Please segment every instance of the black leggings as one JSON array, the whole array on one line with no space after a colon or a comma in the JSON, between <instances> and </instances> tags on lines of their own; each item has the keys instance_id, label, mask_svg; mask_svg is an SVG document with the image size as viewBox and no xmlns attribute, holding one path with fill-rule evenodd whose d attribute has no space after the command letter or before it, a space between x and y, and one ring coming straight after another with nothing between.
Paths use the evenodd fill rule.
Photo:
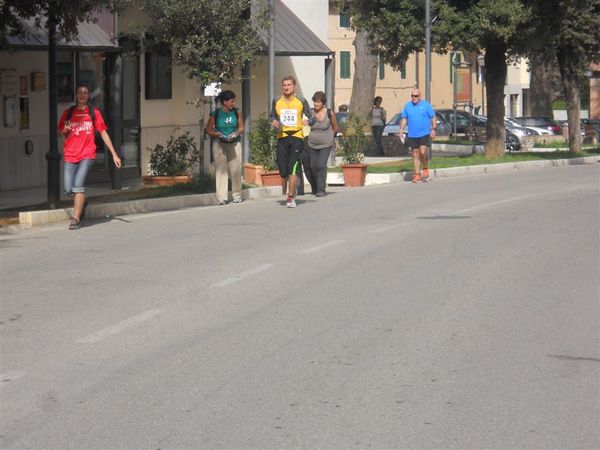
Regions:
<instances>
[{"instance_id":1,"label":"black leggings","mask_svg":"<svg viewBox=\"0 0 600 450\"><path fill-rule=\"evenodd\" d=\"M331 150L331 147L320 149L314 149L309 147L303 156L303 161L304 171L311 186L312 192L314 194L321 193L325 193L326 189L327 169L327 164Z\"/></svg>"}]
</instances>

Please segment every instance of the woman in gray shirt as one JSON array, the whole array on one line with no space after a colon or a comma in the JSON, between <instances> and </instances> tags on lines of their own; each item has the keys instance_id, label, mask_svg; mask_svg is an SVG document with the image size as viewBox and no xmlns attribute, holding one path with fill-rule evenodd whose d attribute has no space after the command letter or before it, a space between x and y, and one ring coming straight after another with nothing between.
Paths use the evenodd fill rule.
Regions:
<instances>
[{"instance_id":1,"label":"woman in gray shirt","mask_svg":"<svg viewBox=\"0 0 600 450\"><path fill-rule=\"evenodd\" d=\"M374 98L373 106L367 117L371 122L373 137L375 141L377 153L377 156L385 156L384 151L382 140L382 135L386 122L386 111L381 107L382 101L382 96L378 96Z\"/></svg>"},{"instance_id":2,"label":"woman in gray shirt","mask_svg":"<svg viewBox=\"0 0 600 450\"><path fill-rule=\"evenodd\" d=\"M303 158L304 169L313 192L317 197L322 197L326 195L327 162L334 143L334 138L338 131L338 127L335 115L332 111L325 107L326 101L326 94L321 91L316 91L312 98L314 107L313 112L315 119L308 137L308 158Z\"/></svg>"}]
</instances>

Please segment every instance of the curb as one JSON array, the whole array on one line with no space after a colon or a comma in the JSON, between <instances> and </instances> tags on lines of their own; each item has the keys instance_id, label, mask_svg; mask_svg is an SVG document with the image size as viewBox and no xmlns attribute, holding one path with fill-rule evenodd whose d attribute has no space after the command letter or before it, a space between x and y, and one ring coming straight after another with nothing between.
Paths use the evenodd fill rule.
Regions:
<instances>
[{"instance_id":1,"label":"curb","mask_svg":"<svg viewBox=\"0 0 600 450\"><path fill-rule=\"evenodd\" d=\"M92 205L86 207L85 214L86 218L98 218L106 216L115 216L146 213L195 207L216 205L217 201L214 193L208 194L194 194L171 197L156 198ZM548 167L555 167L573 165L595 164L600 162L600 156L589 156L576 158L539 161L529 161L513 163L492 164L430 170L430 177L435 178L445 178L506 172L517 170L530 170ZM70 220L72 208L24 212L19 213L19 224L0 228L0 235L18 233L26 230L31 227L51 224ZM410 181L412 172L401 172L385 174L367 174L365 185L376 185L396 183ZM260 187L243 190L241 195L245 199L257 199L281 196L281 186ZM327 173L327 183L331 185L343 185L343 173Z\"/></svg>"},{"instance_id":2,"label":"curb","mask_svg":"<svg viewBox=\"0 0 600 450\"><path fill-rule=\"evenodd\" d=\"M509 172L516 170L530 170L551 167L574 165L594 164L600 162L600 156L589 156L575 158L538 161L528 161L513 163L492 164L436 169L430 169L430 178L445 178L493 173ZM411 170L406 172L383 174L367 174L365 185L374 185L403 182L411 180L412 174ZM327 182L329 183L330 179L329 175L334 175L337 177L332 177L335 184L343 184L343 175L339 173L328 174Z\"/></svg>"},{"instance_id":3,"label":"curb","mask_svg":"<svg viewBox=\"0 0 600 450\"><path fill-rule=\"evenodd\" d=\"M114 216L146 213L179 209L202 206L210 206L218 204L215 193L207 194L194 194L169 197L155 198L91 205L85 208L85 218L98 218L106 216ZM67 221L71 219L72 207L63 209L35 211L19 213L20 228L11 228L17 231L24 226L32 227ZM242 199L254 199L281 196L281 187L276 186L272 187L262 187L242 190Z\"/></svg>"}]
</instances>

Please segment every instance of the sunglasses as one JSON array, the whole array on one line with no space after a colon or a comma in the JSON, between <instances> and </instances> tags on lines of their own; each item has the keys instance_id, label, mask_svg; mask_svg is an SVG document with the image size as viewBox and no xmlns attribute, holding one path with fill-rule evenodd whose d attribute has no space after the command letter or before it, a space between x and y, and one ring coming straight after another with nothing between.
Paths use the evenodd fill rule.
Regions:
<instances>
[{"instance_id":1,"label":"sunglasses","mask_svg":"<svg viewBox=\"0 0 600 450\"><path fill-rule=\"evenodd\" d=\"M416 98L420 97L420 95L411 95L411 97Z\"/></svg>"}]
</instances>

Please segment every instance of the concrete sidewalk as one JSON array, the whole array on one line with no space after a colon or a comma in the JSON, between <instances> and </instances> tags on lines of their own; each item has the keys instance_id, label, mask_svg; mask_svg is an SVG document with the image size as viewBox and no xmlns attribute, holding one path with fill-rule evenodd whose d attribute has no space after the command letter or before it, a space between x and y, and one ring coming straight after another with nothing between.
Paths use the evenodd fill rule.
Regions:
<instances>
[{"instance_id":1,"label":"concrete sidewalk","mask_svg":"<svg viewBox=\"0 0 600 450\"><path fill-rule=\"evenodd\" d=\"M37 188L18 190L4 191L0 191L0 210L13 209L17 209L21 207L27 207L44 204L47 200L47 187L43 186ZM134 191L142 188L142 179L124 180L122 190L112 190L110 183L89 185L86 186L86 197L92 197L117 193L121 191ZM364 161L368 164L395 161L400 161L409 158L397 157L366 157ZM69 197L64 195L61 190L61 201L70 201ZM342 160L340 157L336 157L336 165L341 164Z\"/></svg>"},{"instance_id":2,"label":"concrete sidewalk","mask_svg":"<svg viewBox=\"0 0 600 450\"><path fill-rule=\"evenodd\" d=\"M15 209L22 207L29 207L46 203L47 199L47 186L37 187L37 188L18 190L4 191L0 191L0 210ZM94 197L122 191L131 191L141 189L142 185L141 179L123 181L123 186L121 190L114 190L109 183L105 184L86 185L86 197ZM61 201L69 201L70 198L62 193L62 186L61 188Z\"/></svg>"},{"instance_id":3,"label":"concrete sidewalk","mask_svg":"<svg viewBox=\"0 0 600 450\"><path fill-rule=\"evenodd\" d=\"M112 217L121 215L145 213L201 206L216 205L215 193L209 194L196 194L125 201L110 203L90 205L86 208L86 218ZM545 160L510 163L490 164L440 169L430 169L431 179L507 172L572 165L591 164L596 164L600 162L600 156L583 157L567 159ZM0 227L0 234L20 232L31 227L66 221L70 218L71 208L63 209L19 212L19 225ZM383 174L367 174L366 185L397 183L411 181L411 172ZM244 199L254 199L281 196L281 187L259 187L244 190L243 195ZM327 183L333 185L343 184L343 175L339 173L329 173ZM114 192L109 186L93 188L94 195L99 195ZM385 158L367 158L366 163L385 162ZM389 162L398 160L398 158L386 158ZM23 202L28 198L35 198L22 196ZM45 190L40 190L37 195L45 192Z\"/></svg>"}]
</instances>

